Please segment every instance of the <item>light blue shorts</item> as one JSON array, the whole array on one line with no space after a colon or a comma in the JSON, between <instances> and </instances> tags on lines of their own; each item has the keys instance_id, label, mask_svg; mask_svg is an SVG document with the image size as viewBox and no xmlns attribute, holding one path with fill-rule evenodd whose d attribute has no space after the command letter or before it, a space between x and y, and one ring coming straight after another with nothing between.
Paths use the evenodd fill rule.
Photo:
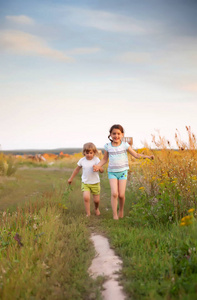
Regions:
<instances>
[{"instance_id":1,"label":"light blue shorts","mask_svg":"<svg viewBox=\"0 0 197 300\"><path fill-rule=\"evenodd\" d=\"M127 180L127 175L128 171L126 169L125 171L119 172L108 172L108 179L112 179L123 180Z\"/></svg>"}]
</instances>

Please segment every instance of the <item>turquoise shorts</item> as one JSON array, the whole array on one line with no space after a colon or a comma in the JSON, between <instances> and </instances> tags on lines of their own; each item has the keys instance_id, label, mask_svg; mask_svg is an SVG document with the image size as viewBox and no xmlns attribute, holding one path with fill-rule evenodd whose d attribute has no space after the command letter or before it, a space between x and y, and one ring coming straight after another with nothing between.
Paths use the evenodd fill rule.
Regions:
<instances>
[{"instance_id":1,"label":"turquoise shorts","mask_svg":"<svg viewBox=\"0 0 197 300\"><path fill-rule=\"evenodd\" d=\"M127 180L127 175L128 171L126 169L125 171L119 172L108 172L108 178L111 179L123 180Z\"/></svg>"}]
</instances>

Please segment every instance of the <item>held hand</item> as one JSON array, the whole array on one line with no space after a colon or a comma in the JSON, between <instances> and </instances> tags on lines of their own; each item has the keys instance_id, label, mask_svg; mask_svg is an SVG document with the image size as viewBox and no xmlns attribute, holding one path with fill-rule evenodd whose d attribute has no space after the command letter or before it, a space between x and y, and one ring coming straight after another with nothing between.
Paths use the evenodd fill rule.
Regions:
<instances>
[{"instance_id":1,"label":"held hand","mask_svg":"<svg viewBox=\"0 0 197 300\"><path fill-rule=\"evenodd\" d=\"M93 166L93 171L96 172L98 172L100 168L96 165Z\"/></svg>"}]
</instances>

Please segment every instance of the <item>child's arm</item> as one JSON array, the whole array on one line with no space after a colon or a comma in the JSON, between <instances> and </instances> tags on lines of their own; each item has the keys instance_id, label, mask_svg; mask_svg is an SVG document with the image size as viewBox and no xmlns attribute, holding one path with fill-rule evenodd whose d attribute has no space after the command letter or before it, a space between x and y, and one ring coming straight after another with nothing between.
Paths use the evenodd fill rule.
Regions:
<instances>
[{"instance_id":1,"label":"child's arm","mask_svg":"<svg viewBox=\"0 0 197 300\"><path fill-rule=\"evenodd\" d=\"M108 160L108 156L109 156L107 151L104 151L104 157L103 158L98 164L93 166L93 171L96 172L100 171L102 174L103 171L104 171L103 168L101 168L104 164L106 164ZM102 172L100 170L100 168L103 170Z\"/></svg>"},{"instance_id":2,"label":"child's arm","mask_svg":"<svg viewBox=\"0 0 197 300\"><path fill-rule=\"evenodd\" d=\"M142 158L154 159L154 155L149 155L151 156L140 154L138 153L131 148L131 145L127 150L129 153L137 159Z\"/></svg>"},{"instance_id":3,"label":"child's arm","mask_svg":"<svg viewBox=\"0 0 197 300\"><path fill-rule=\"evenodd\" d=\"M72 174L68 180L68 183L71 184L74 178L79 172L81 169L80 165L79 167L78 165L74 170Z\"/></svg>"},{"instance_id":4,"label":"child's arm","mask_svg":"<svg viewBox=\"0 0 197 300\"><path fill-rule=\"evenodd\" d=\"M100 166L99 172L102 173L104 172L104 169L101 167Z\"/></svg>"}]
</instances>

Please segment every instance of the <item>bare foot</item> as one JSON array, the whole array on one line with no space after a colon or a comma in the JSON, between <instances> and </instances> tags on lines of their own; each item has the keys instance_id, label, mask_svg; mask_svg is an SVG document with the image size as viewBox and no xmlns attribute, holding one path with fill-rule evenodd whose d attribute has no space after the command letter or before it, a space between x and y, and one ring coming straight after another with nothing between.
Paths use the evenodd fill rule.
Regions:
<instances>
[{"instance_id":1,"label":"bare foot","mask_svg":"<svg viewBox=\"0 0 197 300\"><path fill-rule=\"evenodd\" d=\"M118 220L120 218L117 216L113 216L114 221L115 220Z\"/></svg>"},{"instance_id":2,"label":"bare foot","mask_svg":"<svg viewBox=\"0 0 197 300\"><path fill-rule=\"evenodd\" d=\"M90 217L90 214L86 214L86 217Z\"/></svg>"},{"instance_id":3,"label":"bare foot","mask_svg":"<svg viewBox=\"0 0 197 300\"><path fill-rule=\"evenodd\" d=\"M95 212L96 216L99 216L100 214L100 212L98 208L94 210L96 211Z\"/></svg>"},{"instance_id":4,"label":"bare foot","mask_svg":"<svg viewBox=\"0 0 197 300\"><path fill-rule=\"evenodd\" d=\"M123 218L124 216L124 214L120 212L119 212L118 216L120 217L118 218Z\"/></svg>"}]
</instances>

